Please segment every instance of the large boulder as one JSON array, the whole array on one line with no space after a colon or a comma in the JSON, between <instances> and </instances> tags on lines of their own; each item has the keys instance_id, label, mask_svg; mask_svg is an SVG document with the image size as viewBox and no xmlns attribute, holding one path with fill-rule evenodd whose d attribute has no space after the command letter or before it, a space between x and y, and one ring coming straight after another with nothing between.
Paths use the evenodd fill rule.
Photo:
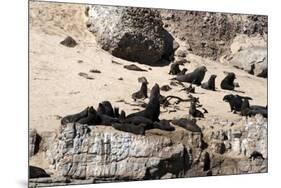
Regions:
<instances>
[{"instance_id":1,"label":"large boulder","mask_svg":"<svg viewBox=\"0 0 281 188\"><path fill-rule=\"evenodd\" d=\"M127 7L104 6L100 5L92 5L87 7L86 15L88 15L87 28L95 34L97 42L104 50L108 51L114 56L128 60L146 64L154 64L162 59L169 59L169 57L172 53L173 45L173 37L162 27L163 23L160 15L158 11L154 9Z\"/></svg>"},{"instance_id":2,"label":"large boulder","mask_svg":"<svg viewBox=\"0 0 281 188\"><path fill-rule=\"evenodd\" d=\"M236 67L239 68L243 69L251 74L261 77L267 77L267 73L268 65L267 60L268 62L267 55L267 42L264 38L260 36L256 37L249 37L245 35L238 35L233 41L232 45L231 46L231 54L232 52L230 63L231 64Z\"/></svg>"}]
</instances>

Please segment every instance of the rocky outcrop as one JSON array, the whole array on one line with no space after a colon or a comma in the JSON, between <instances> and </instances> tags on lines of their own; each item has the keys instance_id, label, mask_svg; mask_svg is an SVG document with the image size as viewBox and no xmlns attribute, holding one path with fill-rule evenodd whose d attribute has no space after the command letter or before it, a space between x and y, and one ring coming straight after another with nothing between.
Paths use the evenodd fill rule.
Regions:
<instances>
[{"instance_id":1,"label":"rocky outcrop","mask_svg":"<svg viewBox=\"0 0 281 188\"><path fill-rule=\"evenodd\" d=\"M262 37L249 37L245 35L238 35L233 41L231 45L231 53L232 54L227 57L229 59L229 63L236 67L244 70L251 74L261 77L267 77L267 68L268 70L267 61L268 61L267 56L267 40Z\"/></svg>"},{"instance_id":2,"label":"rocky outcrop","mask_svg":"<svg viewBox=\"0 0 281 188\"><path fill-rule=\"evenodd\" d=\"M181 41L182 45L188 46L187 52L197 55L215 60L220 58L224 54L229 52L232 41L238 34L244 34L250 37L255 36L267 36L267 16L260 16L236 14L217 13L205 12L190 11L168 10L161 10L161 16L163 17L164 27L166 29L176 38Z\"/></svg>"},{"instance_id":3,"label":"rocky outcrop","mask_svg":"<svg viewBox=\"0 0 281 188\"><path fill-rule=\"evenodd\" d=\"M173 143L172 140L166 137L154 135L141 136L115 130L114 128L101 126L89 127L85 125L77 124L67 124L62 130L58 139L55 143L53 148L48 151L49 160L55 170L59 172L59 176L68 177L74 179L90 179L92 178L102 180L131 180L154 179L159 179L169 173L174 177L179 177L184 175L184 164L187 159L184 145L180 143Z\"/></svg>"},{"instance_id":4,"label":"rocky outcrop","mask_svg":"<svg viewBox=\"0 0 281 188\"><path fill-rule=\"evenodd\" d=\"M163 58L169 59L169 57L172 53L173 49L173 37L162 27L163 25L160 14L157 10L144 8L122 7L96 5L92 5L87 8L86 14L89 18L87 24L89 31L93 32L99 45L105 50L110 52L114 56L125 59L130 61L134 61L146 64L155 64Z\"/></svg>"}]
</instances>

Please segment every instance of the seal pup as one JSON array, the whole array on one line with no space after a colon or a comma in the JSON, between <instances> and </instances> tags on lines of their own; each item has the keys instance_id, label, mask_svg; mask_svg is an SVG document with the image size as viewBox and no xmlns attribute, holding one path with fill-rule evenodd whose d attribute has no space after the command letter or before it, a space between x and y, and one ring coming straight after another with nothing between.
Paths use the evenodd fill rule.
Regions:
<instances>
[{"instance_id":1,"label":"seal pup","mask_svg":"<svg viewBox=\"0 0 281 188\"><path fill-rule=\"evenodd\" d=\"M72 115L68 115L66 116L61 119L61 123L62 125L66 125L68 123L73 123L78 121L82 118L86 117L88 115L88 111L89 107L86 108L82 111L78 113Z\"/></svg>"},{"instance_id":2,"label":"seal pup","mask_svg":"<svg viewBox=\"0 0 281 188\"><path fill-rule=\"evenodd\" d=\"M230 95L226 95L223 97L223 101L224 101L229 103L231 112L236 113L236 112L240 112L241 110L242 105L243 101L243 99L252 100L252 98L250 97L237 95L229 94Z\"/></svg>"},{"instance_id":3,"label":"seal pup","mask_svg":"<svg viewBox=\"0 0 281 188\"><path fill-rule=\"evenodd\" d=\"M234 90L235 86L234 83L234 79L235 81L236 77L235 73L231 72L224 72L227 74L225 78L222 80L220 85L222 89L229 90Z\"/></svg>"},{"instance_id":4,"label":"seal pup","mask_svg":"<svg viewBox=\"0 0 281 188\"><path fill-rule=\"evenodd\" d=\"M139 112L133 113L127 116L128 118L131 117L136 116L140 116L145 117L152 120L153 121L159 121L160 107L160 89L158 84L155 84L152 89L151 92L149 101L145 109L144 110Z\"/></svg>"},{"instance_id":5,"label":"seal pup","mask_svg":"<svg viewBox=\"0 0 281 188\"><path fill-rule=\"evenodd\" d=\"M196 108L196 102L193 100L192 99L190 103L189 114L194 117L204 118L204 114L200 111L197 109Z\"/></svg>"},{"instance_id":6,"label":"seal pup","mask_svg":"<svg viewBox=\"0 0 281 188\"><path fill-rule=\"evenodd\" d=\"M181 72L176 75L186 75L184 74L188 71L186 70L188 69L184 68L180 71Z\"/></svg>"},{"instance_id":7,"label":"seal pup","mask_svg":"<svg viewBox=\"0 0 281 188\"><path fill-rule=\"evenodd\" d=\"M209 82L206 82L202 83L201 87L204 89L215 91L215 80L217 76L215 75L211 75L208 81Z\"/></svg>"},{"instance_id":8,"label":"seal pup","mask_svg":"<svg viewBox=\"0 0 281 188\"><path fill-rule=\"evenodd\" d=\"M157 121L153 123L153 128L156 128L162 130L169 131L173 131L176 129L171 125L169 120L163 119L164 120L160 120L158 123Z\"/></svg>"},{"instance_id":9,"label":"seal pup","mask_svg":"<svg viewBox=\"0 0 281 188\"><path fill-rule=\"evenodd\" d=\"M207 73L207 68L205 66L201 66L197 68L192 72L184 75L180 75L174 78L172 78L172 80L176 80L180 82L186 82L191 83L197 85L201 85L201 83L204 78L206 71Z\"/></svg>"},{"instance_id":10,"label":"seal pup","mask_svg":"<svg viewBox=\"0 0 281 188\"><path fill-rule=\"evenodd\" d=\"M138 99L148 98L147 91L148 91L147 84L148 86L148 82L145 77L142 77L137 80L142 83L141 86L140 90L132 94L132 98L135 102Z\"/></svg>"},{"instance_id":11,"label":"seal pup","mask_svg":"<svg viewBox=\"0 0 281 188\"><path fill-rule=\"evenodd\" d=\"M170 70L168 74L175 75L179 74L181 71L179 67L180 64L178 63L172 63L170 67Z\"/></svg>"}]
</instances>

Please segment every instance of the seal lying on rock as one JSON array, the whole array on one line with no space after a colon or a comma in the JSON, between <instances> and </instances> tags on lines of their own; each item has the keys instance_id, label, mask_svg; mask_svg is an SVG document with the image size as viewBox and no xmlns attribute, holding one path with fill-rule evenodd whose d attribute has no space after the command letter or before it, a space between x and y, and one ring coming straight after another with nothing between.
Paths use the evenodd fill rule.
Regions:
<instances>
[{"instance_id":1,"label":"seal lying on rock","mask_svg":"<svg viewBox=\"0 0 281 188\"><path fill-rule=\"evenodd\" d=\"M231 112L235 112L233 113L239 112L241 111L242 103L243 103L243 99L253 100L251 99L253 98L244 96L230 94L229 95L225 95L223 98L223 101L228 102L230 106Z\"/></svg>"},{"instance_id":2,"label":"seal lying on rock","mask_svg":"<svg viewBox=\"0 0 281 188\"><path fill-rule=\"evenodd\" d=\"M188 69L184 68L180 71L181 72L176 75L186 75L184 74L188 71L186 70Z\"/></svg>"},{"instance_id":3,"label":"seal lying on rock","mask_svg":"<svg viewBox=\"0 0 281 188\"><path fill-rule=\"evenodd\" d=\"M208 81L209 82L206 82L202 83L201 87L204 89L215 91L215 80L217 76L215 75L211 75Z\"/></svg>"},{"instance_id":4,"label":"seal lying on rock","mask_svg":"<svg viewBox=\"0 0 281 188\"><path fill-rule=\"evenodd\" d=\"M122 131L127 132L139 135L144 135L145 133L145 126L141 124L139 125L135 125L127 123L115 123L111 126L120 131Z\"/></svg>"},{"instance_id":5,"label":"seal lying on rock","mask_svg":"<svg viewBox=\"0 0 281 188\"><path fill-rule=\"evenodd\" d=\"M39 178L46 177L50 177L50 175L46 173L47 172L43 169L38 167L33 166L29 166L29 178Z\"/></svg>"},{"instance_id":6,"label":"seal lying on rock","mask_svg":"<svg viewBox=\"0 0 281 188\"><path fill-rule=\"evenodd\" d=\"M112 106L110 102L108 101L102 101L104 102L100 103L99 104L97 111L100 115L101 114L107 115L111 117L115 117L114 115L114 111Z\"/></svg>"},{"instance_id":7,"label":"seal lying on rock","mask_svg":"<svg viewBox=\"0 0 281 188\"><path fill-rule=\"evenodd\" d=\"M193 132L197 132L201 133L202 132L200 127L196 124L196 120L194 119L192 120L184 118L182 118L173 120L172 121L173 124L181 127L189 131Z\"/></svg>"},{"instance_id":8,"label":"seal lying on rock","mask_svg":"<svg viewBox=\"0 0 281 188\"><path fill-rule=\"evenodd\" d=\"M64 117L61 119L61 123L62 125L66 125L68 123L72 123L76 122L85 117L87 117L88 113L88 111L89 107L86 108L82 111L78 113L72 115L68 115Z\"/></svg>"},{"instance_id":9,"label":"seal lying on rock","mask_svg":"<svg viewBox=\"0 0 281 188\"><path fill-rule=\"evenodd\" d=\"M259 158L263 160L264 160L264 159L263 155L259 152L257 151L253 151L250 156L249 159L250 159L254 160Z\"/></svg>"},{"instance_id":10,"label":"seal lying on rock","mask_svg":"<svg viewBox=\"0 0 281 188\"><path fill-rule=\"evenodd\" d=\"M201 66L197 68L192 72L184 75L180 75L174 78L172 78L172 80L176 80L180 82L186 82L191 83L197 85L201 85L201 83L204 78L205 74L207 70L208 69L204 66Z\"/></svg>"},{"instance_id":11,"label":"seal lying on rock","mask_svg":"<svg viewBox=\"0 0 281 188\"><path fill-rule=\"evenodd\" d=\"M231 72L226 72L227 75L226 76L221 82L221 85L220 85L222 89L229 90L234 90L235 86L234 83L234 79L235 81L236 77L235 73Z\"/></svg>"}]
</instances>

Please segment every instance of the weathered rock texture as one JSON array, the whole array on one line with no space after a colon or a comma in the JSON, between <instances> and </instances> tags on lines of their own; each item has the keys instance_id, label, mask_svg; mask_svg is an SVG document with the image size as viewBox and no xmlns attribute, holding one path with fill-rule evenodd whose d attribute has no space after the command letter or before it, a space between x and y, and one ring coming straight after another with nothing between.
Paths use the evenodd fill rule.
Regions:
<instances>
[{"instance_id":1,"label":"weathered rock texture","mask_svg":"<svg viewBox=\"0 0 281 188\"><path fill-rule=\"evenodd\" d=\"M108 51L113 55L117 57L146 64L154 64L163 58L168 59L170 54L172 53L173 43L173 37L162 27L163 25L160 14L157 10L144 8L119 7L96 5L88 6L86 13L89 18L87 25L88 29L95 34L97 42L104 50Z\"/></svg>"},{"instance_id":2,"label":"weathered rock texture","mask_svg":"<svg viewBox=\"0 0 281 188\"><path fill-rule=\"evenodd\" d=\"M213 13L209 12L185 11L171 10L161 10L161 15L163 18L164 28L171 32L174 37L179 39L188 46L188 50L197 55L213 59L218 59L222 55L228 52L233 39L235 38L237 34L244 34L250 37L258 35L261 36L267 36L267 16L242 15L240 14Z\"/></svg>"},{"instance_id":3,"label":"weathered rock texture","mask_svg":"<svg viewBox=\"0 0 281 188\"><path fill-rule=\"evenodd\" d=\"M52 143L47 151L47 155L52 169L56 172L55 177L65 177L72 183L78 180L95 182L140 180L147 179L159 179L215 175L267 172L267 120L258 115L256 117L247 119L241 121L242 127L229 125L223 125L221 129L205 129L204 134L191 132L179 127L173 132L167 132L155 129L148 131L145 136L136 135L129 133L118 131L111 127L99 126L89 126L78 124L68 124L62 128L58 136ZM261 153L265 159L248 159L253 151L257 151Z\"/></svg>"},{"instance_id":4,"label":"weathered rock texture","mask_svg":"<svg viewBox=\"0 0 281 188\"><path fill-rule=\"evenodd\" d=\"M184 172L185 152L183 144L179 143L173 143L169 138L155 135L147 136L140 136L124 132L117 131L110 127L90 127L79 124L68 124L62 131L59 138L49 154L50 161L61 176L68 177L75 179L88 179L93 178L103 180L131 180L154 179L158 179L170 172L175 178L181 176Z\"/></svg>"},{"instance_id":5,"label":"weathered rock texture","mask_svg":"<svg viewBox=\"0 0 281 188\"><path fill-rule=\"evenodd\" d=\"M267 77L267 67L268 62L267 53L267 44L266 40L262 37L249 37L245 35L238 35L238 36L234 38L233 42L231 45L231 54L226 58L230 59L229 61L232 65L242 69L248 72L257 76L263 77Z\"/></svg>"}]
</instances>

